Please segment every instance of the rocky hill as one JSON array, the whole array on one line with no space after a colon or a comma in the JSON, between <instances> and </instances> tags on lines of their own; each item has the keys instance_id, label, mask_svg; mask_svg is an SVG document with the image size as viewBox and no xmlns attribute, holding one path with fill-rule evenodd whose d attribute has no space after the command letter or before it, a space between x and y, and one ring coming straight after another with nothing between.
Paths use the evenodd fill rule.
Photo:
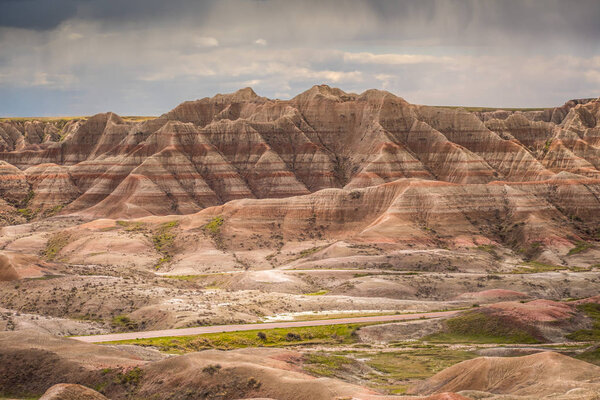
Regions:
<instances>
[{"instance_id":1,"label":"rocky hill","mask_svg":"<svg viewBox=\"0 0 600 400\"><path fill-rule=\"evenodd\" d=\"M359 237L363 240L442 246L499 243L531 253L548 244L564 253L582 241L597 239L600 216L600 99L573 100L560 107L535 111L478 110L414 105L386 91L370 90L357 95L320 84L287 101L258 97L250 87L232 93L183 103L161 117L139 121L125 120L112 112L64 122L5 120L0 126L0 218L5 226L60 214L76 214L86 217L134 218L155 215L188 214L228 203L221 212L245 225L251 217L256 229L283 224L297 232L317 227L330 237Z\"/></svg>"}]
</instances>

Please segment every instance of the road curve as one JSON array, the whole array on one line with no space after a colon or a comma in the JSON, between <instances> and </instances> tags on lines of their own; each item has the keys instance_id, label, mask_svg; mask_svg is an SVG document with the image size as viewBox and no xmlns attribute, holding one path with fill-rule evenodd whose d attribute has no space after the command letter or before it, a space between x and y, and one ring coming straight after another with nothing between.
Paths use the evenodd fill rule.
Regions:
<instances>
[{"instance_id":1,"label":"road curve","mask_svg":"<svg viewBox=\"0 0 600 400\"><path fill-rule=\"evenodd\" d=\"M343 324L387 322L418 319L425 318L429 319L454 315L461 310L447 311L405 314L357 317L320 320L262 323L231 325L218 325L188 328L133 332L84 336L75 336L71 338L85 342L94 343L163 337L195 335L201 334L255 330L264 330L278 328L286 328Z\"/></svg>"}]
</instances>

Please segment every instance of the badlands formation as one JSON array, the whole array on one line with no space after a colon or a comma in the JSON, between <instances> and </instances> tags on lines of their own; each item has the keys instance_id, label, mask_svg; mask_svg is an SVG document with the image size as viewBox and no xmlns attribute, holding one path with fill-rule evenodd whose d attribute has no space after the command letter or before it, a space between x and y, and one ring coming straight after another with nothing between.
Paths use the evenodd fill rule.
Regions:
<instances>
[{"instance_id":1,"label":"badlands formation","mask_svg":"<svg viewBox=\"0 0 600 400\"><path fill-rule=\"evenodd\" d=\"M249 89L184 103L158 118L122 117L112 113L70 119L0 119L0 398L87 399L226 399L249 398L298 399L600 399L600 99L574 99L557 108L518 110L417 106L386 91L370 90L358 95L320 84L286 101L262 98ZM209 325L255 323L433 311L458 310L453 316L389 323L328 326L254 332L153 339L107 344L85 344L66 336L169 329Z\"/></svg>"}]
</instances>

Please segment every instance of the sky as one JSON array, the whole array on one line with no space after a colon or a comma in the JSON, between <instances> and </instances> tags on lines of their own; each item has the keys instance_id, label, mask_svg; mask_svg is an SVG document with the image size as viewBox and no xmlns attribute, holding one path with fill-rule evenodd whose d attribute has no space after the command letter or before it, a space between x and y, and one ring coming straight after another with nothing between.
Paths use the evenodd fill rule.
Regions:
<instances>
[{"instance_id":1,"label":"sky","mask_svg":"<svg viewBox=\"0 0 600 400\"><path fill-rule=\"evenodd\" d=\"M0 0L0 116L75 116L110 111L123 115L161 115L181 102L233 91L250 85L262 97L289 99L316 84L327 84L356 94L372 88L387 90L414 104L505 107L557 106L572 98L600 97L600 0L271 0Z\"/></svg>"}]
</instances>

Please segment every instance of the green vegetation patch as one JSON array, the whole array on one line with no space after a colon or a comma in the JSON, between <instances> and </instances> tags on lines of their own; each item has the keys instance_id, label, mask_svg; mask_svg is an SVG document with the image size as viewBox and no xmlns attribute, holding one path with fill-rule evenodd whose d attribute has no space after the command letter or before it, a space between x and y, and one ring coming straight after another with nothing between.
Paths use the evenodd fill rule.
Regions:
<instances>
[{"instance_id":1,"label":"green vegetation patch","mask_svg":"<svg viewBox=\"0 0 600 400\"><path fill-rule=\"evenodd\" d=\"M197 280L201 278L203 276L199 275L163 275L162 277L164 278L177 280L188 281L192 282Z\"/></svg>"},{"instance_id":2,"label":"green vegetation patch","mask_svg":"<svg viewBox=\"0 0 600 400\"><path fill-rule=\"evenodd\" d=\"M206 224L202 228L204 232L210 236L214 243L216 247L220 250L225 250L225 245L221 233L221 228L225 221L223 217L219 215L214 217Z\"/></svg>"},{"instance_id":3,"label":"green vegetation patch","mask_svg":"<svg viewBox=\"0 0 600 400\"><path fill-rule=\"evenodd\" d=\"M203 226L203 229L211 233L217 233L221 230L220 229L224 222L224 220L222 216L216 216L212 218L213 219Z\"/></svg>"},{"instance_id":4,"label":"green vegetation patch","mask_svg":"<svg viewBox=\"0 0 600 400\"><path fill-rule=\"evenodd\" d=\"M125 231L130 232L137 232L144 231L146 228L146 224L142 222L138 222L128 221L119 220L115 222L118 226L123 227Z\"/></svg>"},{"instance_id":5,"label":"green vegetation patch","mask_svg":"<svg viewBox=\"0 0 600 400\"><path fill-rule=\"evenodd\" d=\"M32 220L35 216L36 213L32 210L28 208L20 208L16 211L28 221Z\"/></svg>"},{"instance_id":6,"label":"green vegetation patch","mask_svg":"<svg viewBox=\"0 0 600 400\"><path fill-rule=\"evenodd\" d=\"M304 344L348 344L357 342L356 329L367 324L342 324L338 325L332 325L309 327L286 328L265 330L258 330L217 333L175 337L167 337L111 342L115 344L129 344L155 347L164 352L180 354L207 349L230 349L250 347L279 347Z\"/></svg>"},{"instance_id":7,"label":"green vegetation patch","mask_svg":"<svg viewBox=\"0 0 600 400\"><path fill-rule=\"evenodd\" d=\"M444 331L427 336L423 339L430 342L447 343L539 343L539 334L534 328L525 326L507 318L479 311L471 311L449 319L444 322L445 327Z\"/></svg>"},{"instance_id":8,"label":"green vegetation patch","mask_svg":"<svg viewBox=\"0 0 600 400\"><path fill-rule=\"evenodd\" d=\"M393 351L379 352L348 351L332 352L316 352L305 355L303 367L305 371L317 376L333 377L345 380L359 380L366 383L370 387L388 394L403 394L414 381L429 378L444 369L463 361L478 357L476 353L468 351L451 349L444 346L427 345Z\"/></svg>"},{"instance_id":9,"label":"green vegetation patch","mask_svg":"<svg viewBox=\"0 0 600 400\"><path fill-rule=\"evenodd\" d=\"M319 296L327 294L330 291L326 290L318 290L320 291L310 293L306 293L303 295L312 296Z\"/></svg>"},{"instance_id":10,"label":"green vegetation patch","mask_svg":"<svg viewBox=\"0 0 600 400\"><path fill-rule=\"evenodd\" d=\"M304 370L314 375L334 378L343 379L349 374L355 373L355 371L360 368L360 363L355 359L342 355L333 354L322 352L308 353L304 359Z\"/></svg>"},{"instance_id":11,"label":"green vegetation patch","mask_svg":"<svg viewBox=\"0 0 600 400\"><path fill-rule=\"evenodd\" d=\"M57 232L50 237L46 244L45 250L43 252L44 257L48 260L52 261L56 259L59 253L64 247L70 243L71 239L70 233L66 232Z\"/></svg>"},{"instance_id":12,"label":"green vegetation patch","mask_svg":"<svg viewBox=\"0 0 600 400\"><path fill-rule=\"evenodd\" d=\"M591 268L572 266L564 266L548 264L543 263L535 261L529 261L524 263L523 262L523 266L517 268L512 271L512 273L517 274L523 274L538 273L568 270L572 272L579 272L590 271Z\"/></svg>"},{"instance_id":13,"label":"green vegetation patch","mask_svg":"<svg viewBox=\"0 0 600 400\"><path fill-rule=\"evenodd\" d=\"M130 331L138 330L139 324L131 319L131 318L125 315L118 315L113 318L111 322L111 326L115 329Z\"/></svg>"},{"instance_id":14,"label":"green vegetation patch","mask_svg":"<svg viewBox=\"0 0 600 400\"><path fill-rule=\"evenodd\" d=\"M588 317L593 320L593 325L591 329L584 329L578 330L566 336L568 339L578 341L600 341L600 304L594 303L586 303L586 304L577 305L577 309L582 312Z\"/></svg>"},{"instance_id":15,"label":"green vegetation patch","mask_svg":"<svg viewBox=\"0 0 600 400\"><path fill-rule=\"evenodd\" d=\"M496 245L484 244L485 245L481 245L477 246L477 249L488 253L495 259L497 260L501 259L501 257L497 252L497 247Z\"/></svg>"},{"instance_id":16,"label":"green vegetation patch","mask_svg":"<svg viewBox=\"0 0 600 400\"><path fill-rule=\"evenodd\" d=\"M64 207L64 205L60 204L44 211L44 216L46 217L50 217L55 215L59 213Z\"/></svg>"},{"instance_id":17,"label":"green vegetation patch","mask_svg":"<svg viewBox=\"0 0 600 400\"><path fill-rule=\"evenodd\" d=\"M584 241L578 241L575 246L571 249L569 251L567 255L572 255L580 253L592 247L592 245L591 244Z\"/></svg>"},{"instance_id":18,"label":"green vegetation patch","mask_svg":"<svg viewBox=\"0 0 600 400\"><path fill-rule=\"evenodd\" d=\"M367 365L382 373L383 373L396 380L425 379L457 363L477 357L476 353L460 350L453 350L443 347L430 347L432 348L414 349L390 353L388 352L376 353L371 358L366 361Z\"/></svg>"},{"instance_id":19,"label":"green vegetation patch","mask_svg":"<svg viewBox=\"0 0 600 400\"><path fill-rule=\"evenodd\" d=\"M162 224L152 238L155 250L162 255L155 266L155 269L158 269L167 263L171 261L174 251L174 244L176 236L171 230L178 225L178 221L170 221Z\"/></svg>"},{"instance_id":20,"label":"green vegetation patch","mask_svg":"<svg viewBox=\"0 0 600 400\"><path fill-rule=\"evenodd\" d=\"M301 251L291 260L289 261L294 261L303 258L305 258L327 247L329 245L324 245L322 246L318 246L307 249Z\"/></svg>"},{"instance_id":21,"label":"green vegetation patch","mask_svg":"<svg viewBox=\"0 0 600 400\"><path fill-rule=\"evenodd\" d=\"M575 358L594 364L600 366L600 346L597 345L575 356Z\"/></svg>"}]
</instances>

